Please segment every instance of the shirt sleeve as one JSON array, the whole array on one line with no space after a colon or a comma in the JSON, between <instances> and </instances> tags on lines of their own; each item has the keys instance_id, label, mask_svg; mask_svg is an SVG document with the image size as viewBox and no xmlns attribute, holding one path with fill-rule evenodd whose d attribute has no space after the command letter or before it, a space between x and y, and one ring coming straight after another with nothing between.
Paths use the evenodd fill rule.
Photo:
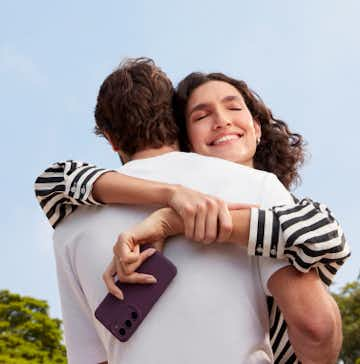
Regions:
<instances>
[{"instance_id":1,"label":"shirt sleeve","mask_svg":"<svg viewBox=\"0 0 360 364\"><path fill-rule=\"evenodd\" d=\"M103 205L94 199L92 195L93 186L96 180L103 174L110 171L102 168L98 168L94 165L79 161L70 160L66 161L54 163L37 177L34 186L36 197L42 209L53 228L67 216L71 214L79 205Z\"/></svg>"},{"instance_id":2,"label":"shirt sleeve","mask_svg":"<svg viewBox=\"0 0 360 364\"><path fill-rule=\"evenodd\" d=\"M307 272L313 268L317 269L320 278L326 285L330 285L339 269L350 255L350 249L340 225L326 205L311 200L307 198L292 204L279 205L268 209L252 209L251 213L250 232L248 250L249 255L256 255L278 259L287 259L298 271Z\"/></svg>"},{"instance_id":3,"label":"shirt sleeve","mask_svg":"<svg viewBox=\"0 0 360 364\"><path fill-rule=\"evenodd\" d=\"M261 201L262 208L269 208L274 205L291 204L293 200L289 191L285 188L274 174L267 173L264 180ZM256 250L252 250L252 254L258 258L258 264L261 281L264 291L267 296L272 296L268 288L268 282L270 278L274 273L282 268L290 265L289 261L285 259L271 259L267 256L263 254L263 250L268 248L268 245L259 242L257 246ZM263 240L266 240L270 234L269 230L264 232ZM251 228L254 221L250 221L250 238L252 233ZM259 219L258 222L263 223ZM262 230L260 226L260 231Z\"/></svg>"}]
</instances>

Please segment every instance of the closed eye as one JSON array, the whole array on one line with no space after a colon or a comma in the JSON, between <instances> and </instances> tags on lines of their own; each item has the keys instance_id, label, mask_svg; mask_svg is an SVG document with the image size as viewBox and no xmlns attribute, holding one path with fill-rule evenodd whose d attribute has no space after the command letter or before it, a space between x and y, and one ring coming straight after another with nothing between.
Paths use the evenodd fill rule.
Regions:
<instances>
[{"instance_id":1,"label":"closed eye","mask_svg":"<svg viewBox=\"0 0 360 364\"><path fill-rule=\"evenodd\" d=\"M234 108L236 107L232 107L230 108L229 109L229 110L236 111L240 111L243 109L241 108L237 108L239 107Z\"/></svg>"},{"instance_id":2,"label":"closed eye","mask_svg":"<svg viewBox=\"0 0 360 364\"><path fill-rule=\"evenodd\" d=\"M200 116L199 116L195 118L195 121L199 121L207 117L208 115L209 117L209 114L205 114Z\"/></svg>"}]
</instances>

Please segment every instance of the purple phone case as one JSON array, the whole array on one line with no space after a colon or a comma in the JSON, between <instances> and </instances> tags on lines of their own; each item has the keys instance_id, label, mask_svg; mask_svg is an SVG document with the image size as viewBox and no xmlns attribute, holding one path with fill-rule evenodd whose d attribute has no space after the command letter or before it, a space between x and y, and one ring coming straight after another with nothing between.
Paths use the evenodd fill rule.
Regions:
<instances>
[{"instance_id":1,"label":"purple phone case","mask_svg":"<svg viewBox=\"0 0 360 364\"><path fill-rule=\"evenodd\" d=\"M122 291L124 295L124 300L120 300L109 293L96 309L95 316L116 338L122 342L126 342L136 330L148 313L152 307L160 297L177 273L176 266L161 253L156 252L149 258L138 268L137 272L150 274L157 278L157 283L153 284L131 284L116 282L116 283Z\"/></svg>"}]
</instances>

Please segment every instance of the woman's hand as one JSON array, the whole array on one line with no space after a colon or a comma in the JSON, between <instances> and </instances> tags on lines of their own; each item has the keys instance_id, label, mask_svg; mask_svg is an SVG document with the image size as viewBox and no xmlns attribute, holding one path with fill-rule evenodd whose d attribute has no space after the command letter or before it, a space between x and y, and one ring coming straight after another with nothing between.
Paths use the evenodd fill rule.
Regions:
<instances>
[{"instance_id":1,"label":"woman's hand","mask_svg":"<svg viewBox=\"0 0 360 364\"><path fill-rule=\"evenodd\" d=\"M104 281L110 293L123 300L123 295L121 291L114 283L114 275L118 276L120 282L149 284L156 283L156 279L151 275L135 272L138 267L156 251L153 247L140 252L140 245L147 243L152 243L157 249L161 249L166 238L175 235L182 233L184 228L182 221L175 211L170 208L163 208L156 211L150 215L144 220L129 231L120 234L116 243L113 248L114 254L112 261L107 268L103 275Z\"/></svg>"},{"instance_id":2,"label":"woman's hand","mask_svg":"<svg viewBox=\"0 0 360 364\"><path fill-rule=\"evenodd\" d=\"M228 204L219 198L208 195L202 193L185 187L178 184L172 191L168 200L168 205L174 209L182 219L184 224L184 235L191 240L208 244L214 242L225 242L229 240L233 228L231 215L229 210L234 210L251 207L254 205L240 204Z\"/></svg>"},{"instance_id":3,"label":"woman's hand","mask_svg":"<svg viewBox=\"0 0 360 364\"><path fill-rule=\"evenodd\" d=\"M121 290L114 284L114 277L116 274L121 282L148 284L156 283L156 279L151 275L136 272L139 266L154 253L157 249L150 248L140 252L140 245L147 243L153 244L158 250L162 249L164 242L167 237L184 233L184 223L181 217L171 208L163 208L156 211L150 215L144 220L129 231L120 234L114 248L114 257L104 273L103 278L107 287L110 292L120 299L124 299ZM231 204L230 209L247 209L256 205L240 204ZM230 217L232 223L231 214Z\"/></svg>"}]
</instances>

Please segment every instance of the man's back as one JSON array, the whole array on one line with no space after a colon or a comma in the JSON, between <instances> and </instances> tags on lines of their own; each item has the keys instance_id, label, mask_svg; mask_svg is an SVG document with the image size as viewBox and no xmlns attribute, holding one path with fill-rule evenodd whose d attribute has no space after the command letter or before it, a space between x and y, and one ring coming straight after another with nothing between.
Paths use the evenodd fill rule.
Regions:
<instances>
[{"instance_id":1,"label":"man's back","mask_svg":"<svg viewBox=\"0 0 360 364\"><path fill-rule=\"evenodd\" d=\"M165 245L164 254L178 267L178 275L127 344L118 342L93 317L94 310L108 292L100 277L112 256L112 247L118 234L143 219L152 210L122 206L91 209L83 208L74 213L71 219L66 219L56 230L54 238L68 350L76 363L107 359L101 346L105 347L110 363L208 363L217 363L221 361L228 363L271 363L271 349L267 338L268 322L265 297L266 283L271 274L285 264L277 262L248 257L245 249L231 244L214 244L210 246L203 246L180 237L172 239ZM258 203L267 208L274 204L291 203L291 197L272 175L237 165L223 160L176 152L157 157L132 161L121 168L121 172L137 177L181 184L219 197L227 201ZM90 345L94 353L92 357L86 356L86 349ZM98 344L93 323L102 342Z\"/></svg>"}]
</instances>

